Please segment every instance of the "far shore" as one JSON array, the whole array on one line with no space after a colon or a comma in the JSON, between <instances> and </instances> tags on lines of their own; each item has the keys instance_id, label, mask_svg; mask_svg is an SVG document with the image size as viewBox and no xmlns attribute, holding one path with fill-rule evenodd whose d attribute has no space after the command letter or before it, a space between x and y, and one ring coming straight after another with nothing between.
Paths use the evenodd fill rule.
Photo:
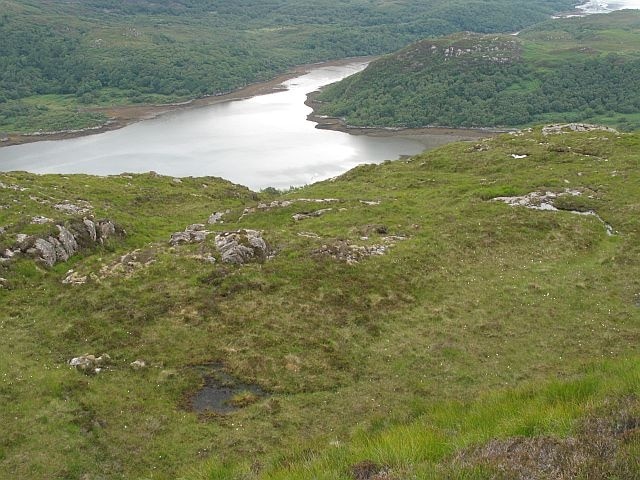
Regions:
<instances>
[{"instance_id":1,"label":"far shore","mask_svg":"<svg viewBox=\"0 0 640 480\"><path fill-rule=\"evenodd\" d=\"M429 126L412 128L406 127L366 127L350 126L341 118L323 116L316 113L319 103L316 97L319 92L312 92L307 97L305 104L314 110L308 115L307 119L317 124L316 128L343 132L355 135L361 135L385 137L400 137L408 138L421 143L428 149L441 145L457 141L472 141L516 130L514 129L484 128L470 128L435 126Z\"/></svg>"}]
</instances>

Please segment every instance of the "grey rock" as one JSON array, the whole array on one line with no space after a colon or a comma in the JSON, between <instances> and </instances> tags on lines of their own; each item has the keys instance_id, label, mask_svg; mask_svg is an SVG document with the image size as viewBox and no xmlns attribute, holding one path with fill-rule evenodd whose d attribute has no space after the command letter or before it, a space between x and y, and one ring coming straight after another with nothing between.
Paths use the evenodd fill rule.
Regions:
<instances>
[{"instance_id":1,"label":"grey rock","mask_svg":"<svg viewBox=\"0 0 640 480\"><path fill-rule=\"evenodd\" d=\"M86 227L87 230L92 241L95 242L97 241L97 235L95 223L92 220L88 219L84 219L83 222Z\"/></svg>"},{"instance_id":2,"label":"grey rock","mask_svg":"<svg viewBox=\"0 0 640 480\"><path fill-rule=\"evenodd\" d=\"M187 233L191 234L190 235L190 243L199 243L204 242L209 232L203 231L191 231Z\"/></svg>"},{"instance_id":3,"label":"grey rock","mask_svg":"<svg viewBox=\"0 0 640 480\"><path fill-rule=\"evenodd\" d=\"M4 249L0 254L1 257L9 259L14 257L15 256L15 252L13 250L9 249Z\"/></svg>"},{"instance_id":4,"label":"grey rock","mask_svg":"<svg viewBox=\"0 0 640 480\"><path fill-rule=\"evenodd\" d=\"M195 232L204 231L206 228L207 227L203 224L191 224L193 225L189 225L185 230L185 231L190 232Z\"/></svg>"},{"instance_id":5,"label":"grey rock","mask_svg":"<svg viewBox=\"0 0 640 480\"><path fill-rule=\"evenodd\" d=\"M39 215L37 216L33 216L31 222L33 224L41 224L52 223L53 219Z\"/></svg>"},{"instance_id":6,"label":"grey rock","mask_svg":"<svg viewBox=\"0 0 640 480\"><path fill-rule=\"evenodd\" d=\"M63 284L78 285L85 284L88 278L85 274L84 276L72 270L69 270L66 275L62 282Z\"/></svg>"},{"instance_id":7,"label":"grey rock","mask_svg":"<svg viewBox=\"0 0 640 480\"><path fill-rule=\"evenodd\" d=\"M327 208L325 209L321 209L311 212L304 212L295 214L291 217L295 220L298 221L310 218L317 217L318 217L332 210L332 208Z\"/></svg>"},{"instance_id":8,"label":"grey rock","mask_svg":"<svg viewBox=\"0 0 640 480\"><path fill-rule=\"evenodd\" d=\"M103 240L113 236L116 234L116 230L115 225L112 221L108 220L102 220L97 223L97 231L99 234L99 238Z\"/></svg>"},{"instance_id":9,"label":"grey rock","mask_svg":"<svg viewBox=\"0 0 640 480\"><path fill-rule=\"evenodd\" d=\"M220 212L215 212L209 216L208 220L208 224L215 224L221 222L224 215L224 213Z\"/></svg>"},{"instance_id":10,"label":"grey rock","mask_svg":"<svg viewBox=\"0 0 640 480\"><path fill-rule=\"evenodd\" d=\"M37 252L37 254L42 260L45 264L51 267L56 263L57 257L55 247L51 243L43 239L39 238L35 240L35 247L34 247Z\"/></svg>"},{"instance_id":11,"label":"grey rock","mask_svg":"<svg viewBox=\"0 0 640 480\"><path fill-rule=\"evenodd\" d=\"M101 367L109 363L111 359L108 354L104 354L97 358L93 355L85 354L80 356L72 358L69 362L69 365L84 373L88 374L92 374L99 373L102 369Z\"/></svg>"},{"instance_id":12,"label":"grey rock","mask_svg":"<svg viewBox=\"0 0 640 480\"><path fill-rule=\"evenodd\" d=\"M221 260L227 263L242 264L254 260L265 260L270 252L267 244L262 237L261 232L254 230L240 230L232 232L224 232L216 236L215 241L215 245L221 255Z\"/></svg>"},{"instance_id":13,"label":"grey rock","mask_svg":"<svg viewBox=\"0 0 640 480\"><path fill-rule=\"evenodd\" d=\"M170 238L169 244L173 246L182 244L186 244L190 242L190 240L191 236L190 236L189 232L176 232L171 235L171 240Z\"/></svg>"},{"instance_id":14,"label":"grey rock","mask_svg":"<svg viewBox=\"0 0 640 480\"><path fill-rule=\"evenodd\" d=\"M4 234L6 230L6 228L1 226L0 227L0 235Z\"/></svg>"},{"instance_id":15,"label":"grey rock","mask_svg":"<svg viewBox=\"0 0 640 480\"><path fill-rule=\"evenodd\" d=\"M3 288L7 288L8 286L8 280L4 278L0 277L0 289Z\"/></svg>"},{"instance_id":16,"label":"grey rock","mask_svg":"<svg viewBox=\"0 0 640 480\"><path fill-rule=\"evenodd\" d=\"M78 251L78 246L77 242L75 238L67 228L61 225L57 225L59 232L58 239L70 257Z\"/></svg>"},{"instance_id":17,"label":"grey rock","mask_svg":"<svg viewBox=\"0 0 640 480\"><path fill-rule=\"evenodd\" d=\"M20 244L26 241L29 237L28 235L22 233L18 233L16 236L16 241L19 245Z\"/></svg>"},{"instance_id":18,"label":"grey rock","mask_svg":"<svg viewBox=\"0 0 640 480\"><path fill-rule=\"evenodd\" d=\"M146 368L147 365L145 361L140 359L139 359L130 363L130 366L135 370L140 370Z\"/></svg>"},{"instance_id":19,"label":"grey rock","mask_svg":"<svg viewBox=\"0 0 640 480\"><path fill-rule=\"evenodd\" d=\"M46 240L53 245L56 253L57 261L65 261L69 259L69 254L64 248L60 241L54 237L50 236Z\"/></svg>"},{"instance_id":20,"label":"grey rock","mask_svg":"<svg viewBox=\"0 0 640 480\"><path fill-rule=\"evenodd\" d=\"M59 211L68 214L76 215L89 213L93 207L92 207L90 203L85 201L78 201L78 204L74 204L66 200L65 202L53 205L54 208Z\"/></svg>"}]
</instances>

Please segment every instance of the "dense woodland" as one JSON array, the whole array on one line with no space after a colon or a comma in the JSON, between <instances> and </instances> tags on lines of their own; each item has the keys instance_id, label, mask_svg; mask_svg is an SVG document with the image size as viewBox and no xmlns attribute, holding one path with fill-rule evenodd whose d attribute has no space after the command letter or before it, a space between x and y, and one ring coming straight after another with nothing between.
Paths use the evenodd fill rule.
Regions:
<instances>
[{"instance_id":1,"label":"dense woodland","mask_svg":"<svg viewBox=\"0 0 640 480\"><path fill-rule=\"evenodd\" d=\"M573 2L566 0L546 0L532 4L523 0L453 1L438 0L397 2L281 0L262 1L182 0L169 2L69 1L2 0L0 21L0 131L30 131L40 128L51 130L84 126L100 121L101 117L86 111L87 107L127 103L152 103L173 101L225 92L275 75L294 65L344 57L387 53L425 36L447 34L462 30L485 32L514 31L547 18L551 13L568 8Z\"/></svg>"},{"instance_id":2,"label":"dense woodland","mask_svg":"<svg viewBox=\"0 0 640 480\"><path fill-rule=\"evenodd\" d=\"M412 127L435 125L472 127L484 126L518 126L550 120L585 121L613 124L625 129L640 128L640 52L636 49L640 42L640 12L624 11L613 14L551 21L526 30L516 37L504 36L457 34L446 38L423 40L373 64L364 72L327 89L320 97L322 113L345 118L349 125ZM447 48L461 53L449 55Z\"/></svg>"}]
</instances>

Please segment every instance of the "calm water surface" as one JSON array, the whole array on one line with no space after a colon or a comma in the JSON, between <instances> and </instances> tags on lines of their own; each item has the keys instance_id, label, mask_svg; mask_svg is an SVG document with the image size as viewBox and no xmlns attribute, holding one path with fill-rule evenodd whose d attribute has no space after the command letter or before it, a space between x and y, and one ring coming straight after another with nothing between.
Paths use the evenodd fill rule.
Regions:
<instances>
[{"instance_id":1,"label":"calm water surface","mask_svg":"<svg viewBox=\"0 0 640 480\"><path fill-rule=\"evenodd\" d=\"M272 186L279 188L302 185L337 175L361 163L375 163L421 152L425 147L417 141L401 138L357 136L339 132L315 129L315 124L305 119L312 109L304 105L306 95L322 86L339 80L364 68L365 63L356 63L345 66L318 68L305 75L285 82L289 90L251 98L171 113L153 120L139 122L118 130L74 139L41 142L0 148L0 171L24 170L36 173L82 173L104 175L153 170L161 174L176 176L218 176L257 189Z\"/></svg>"}]
</instances>

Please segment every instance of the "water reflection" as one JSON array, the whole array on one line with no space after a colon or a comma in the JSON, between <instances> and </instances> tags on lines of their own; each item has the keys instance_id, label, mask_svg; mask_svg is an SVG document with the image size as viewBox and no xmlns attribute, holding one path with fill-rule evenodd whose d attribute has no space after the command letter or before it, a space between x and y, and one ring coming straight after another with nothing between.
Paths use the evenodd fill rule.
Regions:
<instances>
[{"instance_id":1,"label":"water reflection","mask_svg":"<svg viewBox=\"0 0 640 480\"><path fill-rule=\"evenodd\" d=\"M408 154L416 154L424 149L422 144L411 139L368 137L315 129L313 123L306 120L310 109L304 105L306 94L322 86L339 80L364 68L364 62L344 66L319 68L285 83L289 90L248 99L171 113L153 120L137 123L116 131L74 139L33 143L0 149L0 171L25 170L38 173L85 173L103 175L154 170L161 174L177 176L219 176L255 189L271 186L282 188L306 184L339 174L361 163L374 163Z\"/></svg>"}]
</instances>

